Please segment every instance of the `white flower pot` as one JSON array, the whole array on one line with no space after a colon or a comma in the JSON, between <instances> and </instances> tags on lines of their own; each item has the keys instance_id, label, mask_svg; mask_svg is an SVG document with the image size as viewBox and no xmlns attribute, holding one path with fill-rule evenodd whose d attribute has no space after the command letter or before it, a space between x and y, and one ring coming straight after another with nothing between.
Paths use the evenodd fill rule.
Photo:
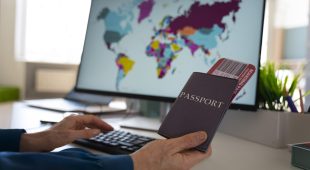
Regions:
<instances>
[{"instance_id":1,"label":"white flower pot","mask_svg":"<svg viewBox=\"0 0 310 170\"><path fill-rule=\"evenodd\" d=\"M227 134L266 145L271 147L280 148L287 147L287 144L293 143L297 143L301 142L310 141L310 114L302 114L287 112L283 112L264 110L259 110L255 112L251 111L232 110L228 110L219 128L219 131Z\"/></svg>"}]
</instances>

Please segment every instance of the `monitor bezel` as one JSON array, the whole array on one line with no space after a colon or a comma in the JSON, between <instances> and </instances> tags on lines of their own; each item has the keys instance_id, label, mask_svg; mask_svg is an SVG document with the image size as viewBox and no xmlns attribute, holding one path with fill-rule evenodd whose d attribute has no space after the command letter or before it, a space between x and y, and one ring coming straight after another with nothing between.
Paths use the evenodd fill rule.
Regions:
<instances>
[{"instance_id":1,"label":"monitor bezel","mask_svg":"<svg viewBox=\"0 0 310 170\"><path fill-rule=\"evenodd\" d=\"M100 90L94 90L88 89L78 88L79 77L81 70L82 65L83 64L79 64L77 78L76 77L76 82L74 87L74 91L78 92L94 94L99 95L109 96L118 97L122 97L140 99L150 100L157 101L173 103L174 102L176 98L170 97L165 97L150 95L135 94L129 93L119 92L115 92ZM230 109L238 109L243 110L256 111L258 107L258 93L259 77L259 73L261 54L262 44L263 34L264 22L266 6L266 0L263 0L262 18L261 23L262 21L261 27L261 31L259 53L258 68L256 68L257 72L256 91L255 103L253 105L243 104L232 103L230 106ZM86 41L87 31L86 29L86 33L84 38L83 51L81 57L81 63L83 62L84 55L85 39ZM87 28L88 30L88 26L90 18L90 14L89 15L87 24ZM91 4L90 9L92 6L92 1ZM89 13L91 13L91 9L90 11Z\"/></svg>"}]
</instances>

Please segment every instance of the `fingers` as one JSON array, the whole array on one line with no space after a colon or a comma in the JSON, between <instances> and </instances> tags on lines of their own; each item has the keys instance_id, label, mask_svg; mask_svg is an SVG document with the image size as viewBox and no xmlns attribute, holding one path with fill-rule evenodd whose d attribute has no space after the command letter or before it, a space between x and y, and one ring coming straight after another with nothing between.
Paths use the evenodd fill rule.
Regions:
<instances>
[{"instance_id":1,"label":"fingers","mask_svg":"<svg viewBox=\"0 0 310 170\"><path fill-rule=\"evenodd\" d=\"M210 146L207 151L208 152L203 152L196 150L187 151L183 153L181 153L187 161L190 166L196 165L196 164L209 157L212 153L212 149Z\"/></svg>"},{"instance_id":2,"label":"fingers","mask_svg":"<svg viewBox=\"0 0 310 170\"><path fill-rule=\"evenodd\" d=\"M41 143L46 146L43 147L45 151L49 151L54 149L55 148L68 144L74 141L75 140L83 138L90 138L95 136L102 132L101 131L100 129L85 129L81 130L51 130L45 131L42 133L44 133L47 135L42 137L42 139L47 141Z\"/></svg>"},{"instance_id":3,"label":"fingers","mask_svg":"<svg viewBox=\"0 0 310 170\"><path fill-rule=\"evenodd\" d=\"M175 153L189 149L193 148L201 144L207 139L207 135L206 132L202 131L198 131L200 132L196 132L177 138L173 139L169 139L169 146L171 146L171 149L173 153Z\"/></svg>"},{"instance_id":4,"label":"fingers","mask_svg":"<svg viewBox=\"0 0 310 170\"><path fill-rule=\"evenodd\" d=\"M113 130L113 127L108 124L100 119L100 118L97 117L92 115L76 115L78 116L73 116L75 117L77 121L81 123L87 127L92 128L96 128L100 129L104 131L109 131Z\"/></svg>"},{"instance_id":5,"label":"fingers","mask_svg":"<svg viewBox=\"0 0 310 170\"><path fill-rule=\"evenodd\" d=\"M73 141L77 139L86 138L90 138L95 136L99 134L100 133L102 132L98 129L85 129L83 130L72 130L69 134L70 141Z\"/></svg>"}]
</instances>

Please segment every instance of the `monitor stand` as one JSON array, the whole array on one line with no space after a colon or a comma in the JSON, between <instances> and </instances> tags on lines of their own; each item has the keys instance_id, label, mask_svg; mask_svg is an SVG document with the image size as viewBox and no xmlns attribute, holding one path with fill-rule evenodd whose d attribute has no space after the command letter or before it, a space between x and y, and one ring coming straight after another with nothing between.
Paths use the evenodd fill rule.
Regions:
<instances>
[{"instance_id":1,"label":"monitor stand","mask_svg":"<svg viewBox=\"0 0 310 170\"><path fill-rule=\"evenodd\" d=\"M107 105L112 101L113 97L109 96L95 94L80 92L73 89L63 98L70 100L77 101L82 103L91 104L103 105Z\"/></svg>"},{"instance_id":2,"label":"monitor stand","mask_svg":"<svg viewBox=\"0 0 310 170\"><path fill-rule=\"evenodd\" d=\"M131 117L120 123L120 127L125 128L143 130L157 132L161 123L164 119L171 107L171 103L154 101L147 100L127 99L126 102L128 107L127 110L132 113L139 113L138 116Z\"/></svg>"}]
</instances>

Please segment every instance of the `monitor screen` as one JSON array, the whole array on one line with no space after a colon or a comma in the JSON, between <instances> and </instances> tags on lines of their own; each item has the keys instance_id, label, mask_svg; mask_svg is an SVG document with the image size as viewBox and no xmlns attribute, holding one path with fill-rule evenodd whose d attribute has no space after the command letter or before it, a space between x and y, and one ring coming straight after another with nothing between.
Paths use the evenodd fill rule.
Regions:
<instances>
[{"instance_id":1,"label":"monitor screen","mask_svg":"<svg viewBox=\"0 0 310 170\"><path fill-rule=\"evenodd\" d=\"M247 63L253 64L258 70L259 66L265 1L263 0L136 0L93 0L91 7L82 58L75 90L86 91L112 95L143 98L156 100L173 101L177 96L188 79L192 72L207 72L216 61L223 57ZM257 70L256 73L234 99L233 103L242 106L256 106Z\"/></svg>"}]
</instances>

